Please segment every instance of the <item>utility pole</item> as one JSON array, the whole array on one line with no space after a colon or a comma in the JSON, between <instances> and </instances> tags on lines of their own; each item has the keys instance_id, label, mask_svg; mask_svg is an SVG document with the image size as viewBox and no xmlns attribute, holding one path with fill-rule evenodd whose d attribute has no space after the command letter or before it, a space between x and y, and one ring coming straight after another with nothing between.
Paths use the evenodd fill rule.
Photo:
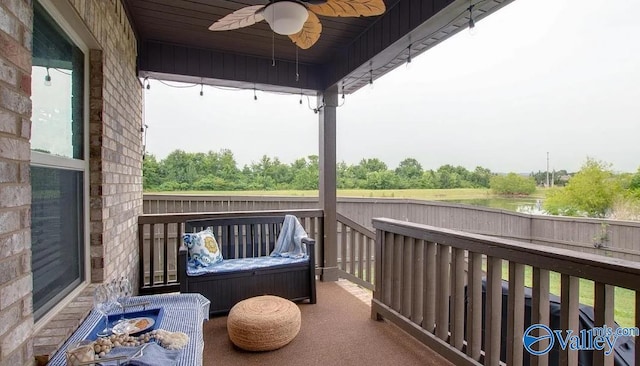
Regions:
<instances>
[{"instance_id":1,"label":"utility pole","mask_svg":"<svg viewBox=\"0 0 640 366\"><path fill-rule=\"evenodd\" d=\"M550 187L549 174L549 152L547 152L547 161L546 178L546 186L547 188Z\"/></svg>"}]
</instances>

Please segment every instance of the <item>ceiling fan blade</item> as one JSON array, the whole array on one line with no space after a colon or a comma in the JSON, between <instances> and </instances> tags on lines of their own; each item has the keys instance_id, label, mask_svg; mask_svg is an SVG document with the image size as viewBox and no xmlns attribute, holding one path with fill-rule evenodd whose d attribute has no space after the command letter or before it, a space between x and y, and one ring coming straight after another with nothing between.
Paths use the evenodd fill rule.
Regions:
<instances>
[{"instance_id":1,"label":"ceiling fan blade","mask_svg":"<svg viewBox=\"0 0 640 366\"><path fill-rule=\"evenodd\" d=\"M372 16L380 15L384 13L386 9L385 4L383 0L327 0L325 4L317 5L309 4L307 8L318 15L334 17L349 17Z\"/></svg>"},{"instance_id":2,"label":"ceiling fan blade","mask_svg":"<svg viewBox=\"0 0 640 366\"><path fill-rule=\"evenodd\" d=\"M313 12L309 11L309 16L306 22L305 22L301 31L295 34L288 36L296 45L302 49L307 49L314 45L318 40L321 34L322 30L322 26L319 19Z\"/></svg>"},{"instance_id":3,"label":"ceiling fan blade","mask_svg":"<svg viewBox=\"0 0 640 366\"><path fill-rule=\"evenodd\" d=\"M214 31L221 31L232 30L250 26L265 19L261 10L266 6L264 5L255 5L242 8L233 12L218 20L209 27L209 30Z\"/></svg>"}]
</instances>

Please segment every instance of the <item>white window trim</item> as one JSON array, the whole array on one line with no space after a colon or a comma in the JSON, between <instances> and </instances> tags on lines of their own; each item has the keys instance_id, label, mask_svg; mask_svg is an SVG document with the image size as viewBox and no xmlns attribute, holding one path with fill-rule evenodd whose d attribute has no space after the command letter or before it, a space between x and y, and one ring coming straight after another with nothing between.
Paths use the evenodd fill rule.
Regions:
<instances>
[{"instance_id":1,"label":"white window trim","mask_svg":"<svg viewBox=\"0 0 640 366\"><path fill-rule=\"evenodd\" d=\"M71 170L82 171L86 170L87 162L84 160L67 158L49 154L36 151L31 151L31 166L54 168L59 168Z\"/></svg>"},{"instance_id":2,"label":"white window trim","mask_svg":"<svg viewBox=\"0 0 640 366\"><path fill-rule=\"evenodd\" d=\"M90 191L89 144L89 92L90 68L89 57L90 49L101 49L97 41L71 4L64 0L37 0L71 40L84 54L84 87L83 110L84 146L83 159L75 159L31 151L31 166L52 167L80 171L84 171L84 191L83 200L84 222L84 241L83 245L84 257L84 279L77 288L72 291L62 300L41 317L34 325L35 331L39 330L54 317L58 312L64 308L90 283L91 275L90 244L90 205L89 201Z\"/></svg>"}]
</instances>

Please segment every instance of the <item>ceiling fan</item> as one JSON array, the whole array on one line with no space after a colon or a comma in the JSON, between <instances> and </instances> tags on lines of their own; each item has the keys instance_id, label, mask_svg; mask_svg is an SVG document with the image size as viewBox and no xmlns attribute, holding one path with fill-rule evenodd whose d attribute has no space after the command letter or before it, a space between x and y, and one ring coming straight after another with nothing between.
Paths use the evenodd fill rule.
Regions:
<instances>
[{"instance_id":1,"label":"ceiling fan","mask_svg":"<svg viewBox=\"0 0 640 366\"><path fill-rule=\"evenodd\" d=\"M248 6L235 11L218 20L210 26L208 30L217 31L232 30L250 26L265 19L275 33L288 36L300 48L307 49L314 45L320 37L322 30L322 26L317 15L333 17L349 17L372 16L383 14L385 10L385 4L383 0L269 0L269 4Z\"/></svg>"}]
</instances>

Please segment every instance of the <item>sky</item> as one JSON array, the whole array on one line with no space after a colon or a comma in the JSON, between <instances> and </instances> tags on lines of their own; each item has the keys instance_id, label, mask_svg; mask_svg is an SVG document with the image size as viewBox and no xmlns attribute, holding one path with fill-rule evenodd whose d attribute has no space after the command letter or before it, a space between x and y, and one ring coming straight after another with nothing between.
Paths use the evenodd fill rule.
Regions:
<instances>
[{"instance_id":1,"label":"sky","mask_svg":"<svg viewBox=\"0 0 640 366\"><path fill-rule=\"evenodd\" d=\"M465 30L418 56L408 67L402 66L375 81L372 87L365 87L346 97L343 105L337 109L337 160L356 165L362 158L379 158L392 169L408 156L417 159L426 171L447 164L473 169L479 165L496 173L546 171L548 153L550 170L578 171L588 157L608 163L618 172L636 172L640 166L640 24L640 0L516 0L499 11L477 22L474 35ZM240 167L257 161L265 154L286 163L318 152L318 117L309 107L306 96L300 106L300 95L280 95L257 91L257 102L253 90L224 90L204 85L204 95L199 97L200 87L176 88L185 84L170 83L171 87L152 79L150 89L145 91L146 151L161 159L177 148L191 153L231 149Z\"/></svg>"}]
</instances>

